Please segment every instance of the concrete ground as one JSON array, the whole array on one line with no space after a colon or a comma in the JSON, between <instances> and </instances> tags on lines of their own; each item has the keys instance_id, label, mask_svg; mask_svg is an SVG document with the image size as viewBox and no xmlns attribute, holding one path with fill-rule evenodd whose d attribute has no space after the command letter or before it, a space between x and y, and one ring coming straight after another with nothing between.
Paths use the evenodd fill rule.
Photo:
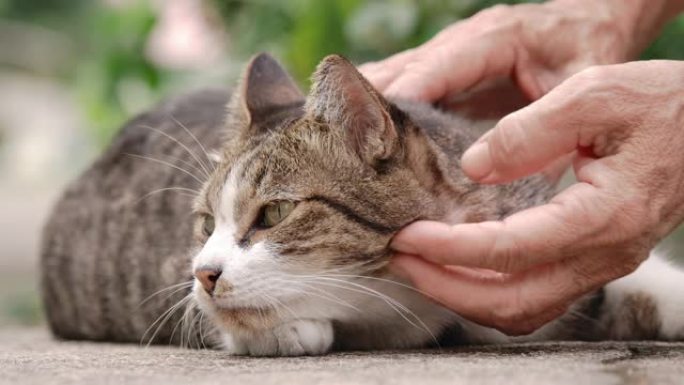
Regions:
<instances>
[{"instance_id":1,"label":"concrete ground","mask_svg":"<svg viewBox=\"0 0 684 385\"><path fill-rule=\"evenodd\" d=\"M564 343L530 344L435 351L352 353L336 354L320 357L276 358L255 358L233 357L218 351L183 350L171 347L144 347L129 345L54 341L45 330L39 328L25 329L0 329L0 384L165 384L239 384L243 385L332 384L467 384L471 385L488 384L684 384L684 343Z\"/></svg>"}]
</instances>

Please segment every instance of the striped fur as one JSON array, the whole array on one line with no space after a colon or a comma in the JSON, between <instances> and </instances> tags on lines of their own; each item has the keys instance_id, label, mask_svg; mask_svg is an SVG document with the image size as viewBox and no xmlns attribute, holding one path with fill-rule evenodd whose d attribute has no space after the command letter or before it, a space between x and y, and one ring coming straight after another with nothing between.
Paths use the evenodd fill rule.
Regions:
<instances>
[{"instance_id":1,"label":"striped fur","mask_svg":"<svg viewBox=\"0 0 684 385\"><path fill-rule=\"evenodd\" d=\"M324 59L314 77L314 86L307 100L274 59L262 54L252 61L234 95L219 91L202 91L174 100L128 123L104 155L64 193L45 229L42 264L44 302L53 332L62 338L165 343L193 342L222 347L235 354L270 355L322 354L332 349L414 348L442 343L501 342L510 340L499 333L469 323L416 292L387 271L388 243L400 228L420 218L462 223L504 218L510 213L545 202L553 193L553 185L537 176L502 186L480 186L468 180L459 169L459 156L492 122L467 120L418 103L388 102L371 87L345 59L335 56ZM579 301L570 313L526 339L682 338L677 325L656 314L665 299L619 282ZM295 201L295 209L279 224L267 229L260 222L266 203L279 200ZM208 266L223 270L215 292L210 296L192 276L192 270ZM165 311L189 294L193 304L185 315L192 330L178 332L182 309L165 319ZM213 234L205 234L203 222L209 216L215 219ZM143 302L158 290L185 282L194 282L157 295ZM190 190L166 190L139 200L151 191L172 186ZM653 268L647 267L628 279L638 281ZM194 199L182 193L197 189ZM140 156L171 162L170 166ZM192 140L185 127L200 141ZM678 304L667 307L676 313Z\"/></svg>"}]
</instances>

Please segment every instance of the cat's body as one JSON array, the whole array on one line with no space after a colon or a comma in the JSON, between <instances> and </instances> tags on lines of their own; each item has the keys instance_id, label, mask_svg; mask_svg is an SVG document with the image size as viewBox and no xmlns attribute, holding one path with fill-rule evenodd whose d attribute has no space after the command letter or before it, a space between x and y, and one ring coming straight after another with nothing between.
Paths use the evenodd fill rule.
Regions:
<instances>
[{"instance_id":1,"label":"cat's body","mask_svg":"<svg viewBox=\"0 0 684 385\"><path fill-rule=\"evenodd\" d=\"M467 322L414 290L386 270L389 240L402 226L421 218L456 223L497 219L548 200L554 190L551 183L537 176L505 186L479 186L467 180L457 162L464 150L493 123L476 123L418 104L387 104L344 59L328 58L318 70L313 93L306 101L282 70L266 55L254 59L239 90L232 98L228 120L224 123L227 92L204 91L170 102L128 124L104 156L66 192L47 227L43 251L43 289L49 322L56 335L67 338L126 341L150 339L164 311L191 291L188 284L141 302L158 290L192 280L191 262L196 275L193 296L202 312L189 311L186 318L214 329L203 342L224 347L236 354L271 355L319 354L334 349L379 349L509 341L502 333ZM633 274L577 302L567 314L524 339L680 339L684 337L684 300L667 293L684 291L684 274L653 258ZM196 337L201 328L195 328L191 337L173 329L181 315L171 315L154 336L154 342L178 342ZM201 190L193 206L200 219L192 235L192 198L171 189L146 197L153 190L171 187ZM162 160L191 171L191 175L140 156ZM652 288L647 280L656 275L662 278ZM207 152L220 154L220 160L213 162ZM184 138L182 146L168 137ZM187 128L202 144L189 137Z\"/></svg>"},{"instance_id":2,"label":"cat's body","mask_svg":"<svg viewBox=\"0 0 684 385\"><path fill-rule=\"evenodd\" d=\"M150 327L145 343L156 329L152 324L163 312L187 294L192 289L188 286L177 292L165 291L143 303L152 294L171 285L193 280L190 262L193 245L192 191L182 190L157 190L174 187L198 190L201 184L195 177L174 167L186 169L199 178L203 178L201 166L182 146L204 158L201 148L184 130L181 123L209 148L217 149L221 142L228 94L225 90L208 90L176 98L133 120L123 128L108 149L80 179L70 185L57 205L44 233L42 260L43 295L49 322L55 334L65 338L141 342L144 332ZM154 342L167 343L182 313L182 308L167 321L154 338ZM177 330L172 343L179 344L181 332Z\"/></svg>"}]
</instances>

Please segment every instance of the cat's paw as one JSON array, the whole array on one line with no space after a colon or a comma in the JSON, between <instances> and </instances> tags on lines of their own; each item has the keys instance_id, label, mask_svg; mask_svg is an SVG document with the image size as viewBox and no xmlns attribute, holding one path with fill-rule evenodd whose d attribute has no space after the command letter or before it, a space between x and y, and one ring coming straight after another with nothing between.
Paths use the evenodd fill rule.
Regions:
<instances>
[{"instance_id":1,"label":"cat's paw","mask_svg":"<svg viewBox=\"0 0 684 385\"><path fill-rule=\"evenodd\" d=\"M287 322L270 330L266 330L246 336L238 336L230 334L223 334L223 350L235 355L268 356L286 356L319 355L324 354L330 350L334 339L332 324L325 320L317 320L304 319Z\"/></svg>"},{"instance_id":2,"label":"cat's paw","mask_svg":"<svg viewBox=\"0 0 684 385\"><path fill-rule=\"evenodd\" d=\"M236 355L240 356L249 354L249 351L245 343L244 344L241 340L231 333L227 333L223 332L225 333L221 333L221 340L220 349L232 355Z\"/></svg>"},{"instance_id":3,"label":"cat's paw","mask_svg":"<svg viewBox=\"0 0 684 385\"><path fill-rule=\"evenodd\" d=\"M285 356L312 355L319 355L327 353L331 348L334 338L332 324L326 320L296 320L281 325L273 331L278 341L278 355Z\"/></svg>"}]
</instances>

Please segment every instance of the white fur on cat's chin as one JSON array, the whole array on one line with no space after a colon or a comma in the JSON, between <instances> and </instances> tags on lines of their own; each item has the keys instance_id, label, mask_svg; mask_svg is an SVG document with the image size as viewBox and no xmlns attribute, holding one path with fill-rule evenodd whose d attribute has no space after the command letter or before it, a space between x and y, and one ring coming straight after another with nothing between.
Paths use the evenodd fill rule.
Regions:
<instances>
[{"instance_id":1,"label":"white fur on cat's chin","mask_svg":"<svg viewBox=\"0 0 684 385\"><path fill-rule=\"evenodd\" d=\"M235 242L237 227L234 219L234 209L238 190L237 167L228 176L222 191L218 206L219 211L216 215L216 225L213 233L193 261L193 269L202 266L220 267L222 271L217 287L222 282L229 284L231 288L228 292L217 293L211 298L203 293L201 286L195 281L196 298L202 311L213 313L214 308L258 308L282 305L290 292L282 264L278 262L277 254L264 242L259 242L248 248L242 248ZM282 322L271 330L259 330L253 333L234 333L229 330L222 330L223 349L232 354L261 356L319 354L325 353L331 348L333 341L332 325L329 320L303 319L286 320L283 316ZM299 314L290 309L293 319Z\"/></svg>"}]
</instances>

